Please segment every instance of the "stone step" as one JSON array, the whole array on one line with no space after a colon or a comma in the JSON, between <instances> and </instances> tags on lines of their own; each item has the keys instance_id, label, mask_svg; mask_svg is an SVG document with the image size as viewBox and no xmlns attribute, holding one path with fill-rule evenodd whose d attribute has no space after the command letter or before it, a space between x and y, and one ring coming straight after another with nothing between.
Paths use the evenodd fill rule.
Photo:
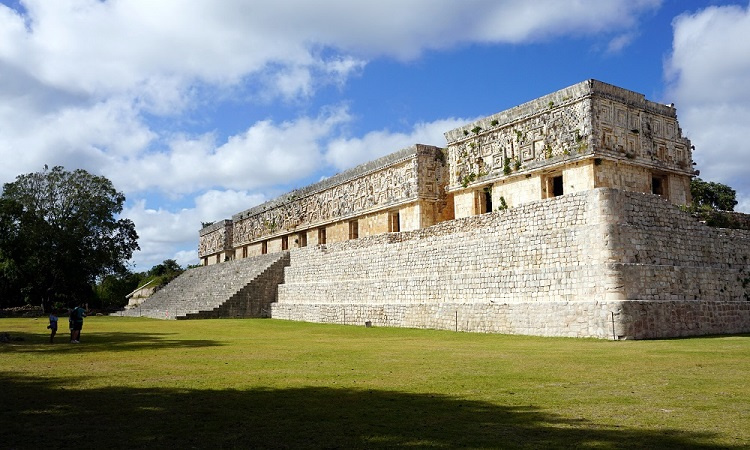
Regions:
<instances>
[{"instance_id":1,"label":"stone step","mask_svg":"<svg viewBox=\"0 0 750 450\"><path fill-rule=\"evenodd\" d=\"M162 289L156 292L138 307L116 313L115 315L152 317L162 319L179 319L205 312L209 315L229 302L231 306L227 310L232 312L232 318L248 314L262 314L262 306L249 307L246 303L255 301L259 305L276 300L276 287L283 279L283 267L289 263L289 252L282 252L237 260L215 265L190 269L175 279ZM278 272L277 277L270 276L269 272Z\"/></svg>"}]
</instances>

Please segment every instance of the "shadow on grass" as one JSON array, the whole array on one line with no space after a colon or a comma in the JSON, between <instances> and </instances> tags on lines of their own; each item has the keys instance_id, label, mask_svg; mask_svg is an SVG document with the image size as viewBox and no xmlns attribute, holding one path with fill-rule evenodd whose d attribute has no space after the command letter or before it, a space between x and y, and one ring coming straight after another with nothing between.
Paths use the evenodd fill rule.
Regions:
<instances>
[{"instance_id":1,"label":"shadow on grass","mask_svg":"<svg viewBox=\"0 0 750 450\"><path fill-rule=\"evenodd\" d=\"M49 335L8 331L13 341L0 344L0 353L5 352L49 352L53 353L68 352L81 352L92 353L104 351L109 352L147 350L164 348L173 349L221 346L220 342L212 340L202 340L170 339L175 334L167 333L98 332L86 334L84 329L81 339L84 344L69 344L69 331L60 329L57 334L52 345L49 341Z\"/></svg>"},{"instance_id":2,"label":"shadow on grass","mask_svg":"<svg viewBox=\"0 0 750 450\"><path fill-rule=\"evenodd\" d=\"M695 448L727 448L707 444L713 435L680 431L637 430L602 426L583 420L570 420L529 407L508 407L447 397L384 391L319 388L232 390L217 391L115 387L76 391L64 390L45 380L17 377L0 371L0 390L4 398L0 410L0 440L5 448L81 447L86 448L387 448L406 446L416 448L569 448L589 447L621 449L646 448L674 449Z\"/></svg>"}]
</instances>

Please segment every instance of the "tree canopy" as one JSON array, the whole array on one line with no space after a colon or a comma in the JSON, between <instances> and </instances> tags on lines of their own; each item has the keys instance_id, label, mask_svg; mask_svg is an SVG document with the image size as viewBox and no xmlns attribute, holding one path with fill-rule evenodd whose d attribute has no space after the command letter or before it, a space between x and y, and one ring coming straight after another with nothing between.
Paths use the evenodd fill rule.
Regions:
<instances>
[{"instance_id":1,"label":"tree canopy","mask_svg":"<svg viewBox=\"0 0 750 450\"><path fill-rule=\"evenodd\" d=\"M84 170L67 171L58 165L50 170L46 165L43 171L18 176L14 182L6 183L0 196L0 300L5 306L26 303L41 304L47 309L53 300L70 304L88 300L92 295L92 287L97 279L108 274L125 272L127 262L139 248L134 223L128 219L116 217L122 212L125 196L116 190L107 178L90 174Z\"/></svg>"},{"instance_id":2,"label":"tree canopy","mask_svg":"<svg viewBox=\"0 0 750 450\"><path fill-rule=\"evenodd\" d=\"M702 208L706 209L724 211L733 211L738 202L736 199L736 191L729 186L724 184L713 182L706 182L699 178L694 178L691 182L690 189L693 200L693 205L698 209Z\"/></svg>"}]
</instances>

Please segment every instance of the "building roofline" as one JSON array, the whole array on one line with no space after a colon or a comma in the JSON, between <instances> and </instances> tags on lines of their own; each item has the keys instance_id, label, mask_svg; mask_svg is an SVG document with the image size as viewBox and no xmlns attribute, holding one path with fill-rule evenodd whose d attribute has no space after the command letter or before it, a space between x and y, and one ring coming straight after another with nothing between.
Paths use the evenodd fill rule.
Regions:
<instances>
[{"instance_id":1,"label":"building roofline","mask_svg":"<svg viewBox=\"0 0 750 450\"><path fill-rule=\"evenodd\" d=\"M648 100L642 94L594 79L589 79L537 98L454 129L444 133L447 143L452 144L472 137L476 128L481 129L475 134L480 134L495 128L499 128L555 108L587 98L596 97L606 98L650 111L658 114L676 118L676 109L671 105L665 105Z\"/></svg>"}]
</instances>

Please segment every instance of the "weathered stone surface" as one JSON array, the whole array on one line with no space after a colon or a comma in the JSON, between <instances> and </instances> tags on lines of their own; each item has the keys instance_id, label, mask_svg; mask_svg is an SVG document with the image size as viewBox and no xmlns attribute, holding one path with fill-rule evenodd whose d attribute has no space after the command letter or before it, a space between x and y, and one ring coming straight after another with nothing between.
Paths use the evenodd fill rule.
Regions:
<instances>
[{"instance_id":1,"label":"weathered stone surface","mask_svg":"<svg viewBox=\"0 0 750 450\"><path fill-rule=\"evenodd\" d=\"M609 189L598 189L523 205L509 210L446 222L421 230L373 237L294 251L271 316L275 318L333 323L361 324L370 320L374 325L417 327L554 336L613 338L653 338L750 331L750 231L709 228L657 196Z\"/></svg>"},{"instance_id":2,"label":"weathered stone surface","mask_svg":"<svg viewBox=\"0 0 750 450\"><path fill-rule=\"evenodd\" d=\"M693 175L692 146L679 127L675 107L648 101L644 95L594 80L588 80L445 133L448 148L415 145L245 211L200 231L200 254L204 265L291 250L290 263L272 309L272 317L323 322L423 327L556 336L586 336L604 338L647 338L750 331L750 231L712 229L673 206L690 202L689 183ZM735 214L731 221L750 224L750 216ZM218 284L223 274L206 279Z\"/></svg>"},{"instance_id":3,"label":"weathered stone surface","mask_svg":"<svg viewBox=\"0 0 750 450\"><path fill-rule=\"evenodd\" d=\"M289 253L276 253L222 264L190 269L182 274L137 307L116 313L125 316L141 316L162 319L209 318L226 317L268 317L270 313L270 303L276 301L277 286L283 279L283 267L287 265L289 260Z\"/></svg>"}]
</instances>

